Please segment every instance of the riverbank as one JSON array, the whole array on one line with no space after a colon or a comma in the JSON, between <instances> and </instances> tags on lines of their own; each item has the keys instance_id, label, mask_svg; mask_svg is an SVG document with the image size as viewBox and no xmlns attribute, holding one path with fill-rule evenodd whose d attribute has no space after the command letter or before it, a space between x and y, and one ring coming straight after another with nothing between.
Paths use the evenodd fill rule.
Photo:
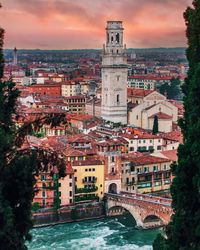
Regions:
<instances>
[{"instance_id":1,"label":"riverbank","mask_svg":"<svg viewBox=\"0 0 200 250\"><path fill-rule=\"evenodd\" d=\"M77 204L70 206L63 207L59 209L56 211L49 209L40 210L34 213L33 214L34 227L42 227L51 226L55 225L60 224L75 222L86 220L97 219L105 217L105 214L104 203L100 202L84 202L86 203Z\"/></svg>"}]
</instances>

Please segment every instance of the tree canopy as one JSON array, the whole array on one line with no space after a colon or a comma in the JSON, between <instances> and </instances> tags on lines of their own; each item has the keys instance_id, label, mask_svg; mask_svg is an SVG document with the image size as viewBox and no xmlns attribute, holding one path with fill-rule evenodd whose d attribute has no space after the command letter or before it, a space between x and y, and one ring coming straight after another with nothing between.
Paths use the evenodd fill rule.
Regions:
<instances>
[{"instance_id":1,"label":"tree canopy","mask_svg":"<svg viewBox=\"0 0 200 250\"><path fill-rule=\"evenodd\" d=\"M152 130L153 134L157 134L159 130L158 129L158 117L156 114L154 117L153 128L153 132Z\"/></svg>"},{"instance_id":2,"label":"tree canopy","mask_svg":"<svg viewBox=\"0 0 200 250\"><path fill-rule=\"evenodd\" d=\"M154 250L200 250L200 169L200 89L200 0L193 0L193 7L188 7L184 14L187 29L186 33L188 41L187 57L189 62L189 70L187 78L183 87L184 96L184 104L185 112L184 117L180 122L180 124L184 138L184 144L179 146L178 153L178 164L173 164L172 169L176 177L174 178L171 190L172 198L172 206L174 210L174 214L171 222L166 230L166 238L159 236L154 242Z\"/></svg>"},{"instance_id":3,"label":"tree canopy","mask_svg":"<svg viewBox=\"0 0 200 250\"><path fill-rule=\"evenodd\" d=\"M162 85L161 85L159 90L161 94L166 95L168 99L180 99L181 95L180 86L181 82L180 84L180 79L178 78L174 78L169 81L171 82L166 82Z\"/></svg>"},{"instance_id":4,"label":"tree canopy","mask_svg":"<svg viewBox=\"0 0 200 250\"><path fill-rule=\"evenodd\" d=\"M31 239L30 229L33 227L31 210L33 197L35 192L34 187L36 181L35 176L41 171L48 171L50 162L52 175L55 168L58 170L59 176L65 176L65 163L64 159L60 158L57 153L47 149L39 148L32 149L22 147L26 138L26 135L38 130L45 123L54 126L58 125L65 118L62 116L49 116L36 119L32 124L27 122L21 128L17 129L14 123L14 119L17 119L16 109L17 107L17 99L20 94L12 80L6 81L2 81L3 71L3 37L4 33L3 29L0 29L0 143L0 224L0 250L22 250L27 249L25 242Z\"/></svg>"}]
</instances>

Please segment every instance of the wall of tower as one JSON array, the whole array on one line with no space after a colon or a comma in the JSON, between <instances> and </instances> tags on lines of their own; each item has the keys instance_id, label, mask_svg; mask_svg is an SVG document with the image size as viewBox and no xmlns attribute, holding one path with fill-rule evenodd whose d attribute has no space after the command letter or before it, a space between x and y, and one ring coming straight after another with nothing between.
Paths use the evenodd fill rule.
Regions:
<instances>
[{"instance_id":1,"label":"wall of tower","mask_svg":"<svg viewBox=\"0 0 200 250\"><path fill-rule=\"evenodd\" d=\"M127 61L125 51L123 47L123 31L122 22L115 22L110 21L107 24L106 32L107 30L107 38L106 45L104 48L102 62L102 105L101 110L102 118L106 120L118 123L119 122L126 124L127 122Z\"/></svg>"}]
</instances>

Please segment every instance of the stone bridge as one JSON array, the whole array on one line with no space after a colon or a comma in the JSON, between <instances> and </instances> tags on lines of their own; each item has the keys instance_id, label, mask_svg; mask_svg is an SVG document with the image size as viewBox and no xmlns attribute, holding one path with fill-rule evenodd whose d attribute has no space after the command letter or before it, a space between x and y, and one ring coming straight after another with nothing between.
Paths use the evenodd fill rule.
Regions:
<instances>
[{"instance_id":1,"label":"stone bridge","mask_svg":"<svg viewBox=\"0 0 200 250\"><path fill-rule=\"evenodd\" d=\"M121 194L114 194L108 193L106 194L107 202L107 216L114 216L122 214L127 211L132 215L136 222L136 226L139 228L152 228L157 227L164 226L168 224L173 213L171 206L171 199L161 198L163 197L157 197L149 195L132 193L124 192L119 193Z\"/></svg>"}]
</instances>

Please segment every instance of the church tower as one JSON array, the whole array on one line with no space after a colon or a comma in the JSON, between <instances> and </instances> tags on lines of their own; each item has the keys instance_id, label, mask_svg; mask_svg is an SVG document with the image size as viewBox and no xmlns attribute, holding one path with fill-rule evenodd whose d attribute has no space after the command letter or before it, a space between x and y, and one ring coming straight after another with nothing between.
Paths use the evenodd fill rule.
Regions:
<instances>
[{"instance_id":1,"label":"church tower","mask_svg":"<svg viewBox=\"0 0 200 250\"><path fill-rule=\"evenodd\" d=\"M127 60L125 52L125 46L123 46L123 30L122 21L107 21L106 34L106 44L103 49L102 68L102 94L101 115L103 119L109 121L117 123L120 122L123 124L127 124L127 64Z\"/></svg>"}]
</instances>

